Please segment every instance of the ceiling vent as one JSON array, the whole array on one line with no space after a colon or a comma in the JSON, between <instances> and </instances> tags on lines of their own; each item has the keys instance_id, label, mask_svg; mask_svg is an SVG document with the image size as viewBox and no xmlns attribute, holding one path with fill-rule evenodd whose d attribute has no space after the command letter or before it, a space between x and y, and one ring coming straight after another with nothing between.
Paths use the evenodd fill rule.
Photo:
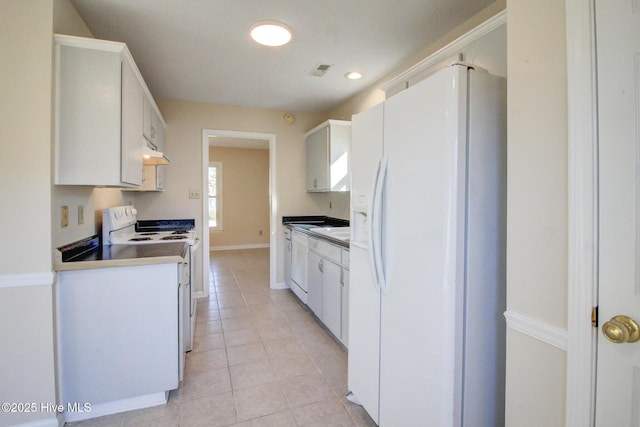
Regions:
<instances>
[{"instance_id":1,"label":"ceiling vent","mask_svg":"<svg viewBox=\"0 0 640 427\"><path fill-rule=\"evenodd\" d=\"M331 64L318 64L311 70L309 74L313 76L320 77L324 76L326 73L332 66Z\"/></svg>"}]
</instances>

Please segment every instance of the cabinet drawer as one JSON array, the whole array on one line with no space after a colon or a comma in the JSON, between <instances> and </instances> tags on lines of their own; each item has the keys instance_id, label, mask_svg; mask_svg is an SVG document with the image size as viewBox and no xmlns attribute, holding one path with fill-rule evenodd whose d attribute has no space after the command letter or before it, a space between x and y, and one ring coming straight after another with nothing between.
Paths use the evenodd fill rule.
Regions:
<instances>
[{"instance_id":1,"label":"cabinet drawer","mask_svg":"<svg viewBox=\"0 0 640 427\"><path fill-rule=\"evenodd\" d=\"M335 245L329 243L325 241L314 238L309 238L308 243L310 249L318 253L324 258L328 259L338 264L341 264L341 248Z\"/></svg>"}]
</instances>

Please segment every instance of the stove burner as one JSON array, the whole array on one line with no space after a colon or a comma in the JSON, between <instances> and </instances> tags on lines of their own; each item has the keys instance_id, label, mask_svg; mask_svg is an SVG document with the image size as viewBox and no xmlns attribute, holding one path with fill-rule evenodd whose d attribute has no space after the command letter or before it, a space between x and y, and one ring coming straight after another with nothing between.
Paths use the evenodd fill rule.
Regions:
<instances>
[{"instance_id":1,"label":"stove burner","mask_svg":"<svg viewBox=\"0 0 640 427\"><path fill-rule=\"evenodd\" d=\"M188 230L177 230L175 231L174 231L170 234L187 234L188 232Z\"/></svg>"},{"instance_id":2,"label":"stove burner","mask_svg":"<svg viewBox=\"0 0 640 427\"><path fill-rule=\"evenodd\" d=\"M186 236L182 235L170 235L168 236L162 237L161 240L182 240L187 238Z\"/></svg>"},{"instance_id":3,"label":"stove burner","mask_svg":"<svg viewBox=\"0 0 640 427\"><path fill-rule=\"evenodd\" d=\"M137 238L132 238L128 240L130 241L146 241L153 240L149 237L135 237Z\"/></svg>"},{"instance_id":4,"label":"stove burner","mask_svg":"<svg viewBox=\"0 0 640 427\"><path fill-rule=\"evenodd\" d=\"M155 232L144 232L140 233L137 233L141 236L157 235L159 233Z\"/></svg>"}]
</instances>

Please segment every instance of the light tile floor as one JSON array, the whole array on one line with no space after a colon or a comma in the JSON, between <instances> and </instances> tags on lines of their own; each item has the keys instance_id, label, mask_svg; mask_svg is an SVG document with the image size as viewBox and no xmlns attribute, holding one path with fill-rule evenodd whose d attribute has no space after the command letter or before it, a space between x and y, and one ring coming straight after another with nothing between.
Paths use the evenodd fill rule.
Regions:
<instances>
[{"instance_id":1,"label":"light tile floor","mask_svg":"<svg viewBox=\"0 0 640 427\"><path fill-rule=\"evenodd\" d=\"M185 378L179 389L171 392L167 405L103 417L72 424L80 426L176 426L187 427L200 426L277 427L300 426L375 426L364 410L343 398L347 388L347 353L297 300L289 290L269 290L269 249L251 250L213 252L211 258L210 298L198 300L194 350L187 354Z\"/></svg>"}]
</instances>

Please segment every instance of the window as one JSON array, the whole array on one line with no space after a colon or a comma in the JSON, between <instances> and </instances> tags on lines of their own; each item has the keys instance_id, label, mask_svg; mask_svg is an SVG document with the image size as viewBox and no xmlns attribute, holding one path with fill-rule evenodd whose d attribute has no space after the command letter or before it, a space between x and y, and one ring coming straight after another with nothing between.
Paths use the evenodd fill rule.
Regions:
<instances>
[{"instance_id":1,"label":"window","mask_svg":"<svg viewBox=\"0 0 640 427\"><path fill-rule=\"evenodd\" d=\"M208 170L208 184L209 228L213 230L222 230L222 163L218 162L210 162Z\"/></svg>"}]
</instances>

